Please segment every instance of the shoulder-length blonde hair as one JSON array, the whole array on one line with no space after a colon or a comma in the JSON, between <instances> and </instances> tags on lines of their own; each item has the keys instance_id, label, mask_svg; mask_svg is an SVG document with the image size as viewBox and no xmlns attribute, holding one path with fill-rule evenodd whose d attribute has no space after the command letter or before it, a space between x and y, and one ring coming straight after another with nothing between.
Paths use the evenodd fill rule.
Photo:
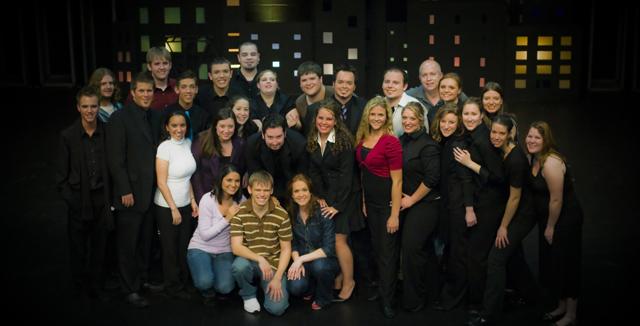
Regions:
<instances>
[{"instance_id":1,"label":"shoulder-length blonde hair","mask_svg":"<svg viewBox=\"0 0 640 326\"><path fill-rule=\"evenodd\" d=\"M372 109L376 107L381 107L385 110L386 114L386 119L385 123L382 127L383 133L388 134L393 134L392 123L392 115L391 108L385 98L381 96L376 96L370 100L366 103L356 135L355 143L356 145L360 143L360 141L369 136L371 132L371 128L369 122L369 116Z\"/></svg>"}]
</instances>

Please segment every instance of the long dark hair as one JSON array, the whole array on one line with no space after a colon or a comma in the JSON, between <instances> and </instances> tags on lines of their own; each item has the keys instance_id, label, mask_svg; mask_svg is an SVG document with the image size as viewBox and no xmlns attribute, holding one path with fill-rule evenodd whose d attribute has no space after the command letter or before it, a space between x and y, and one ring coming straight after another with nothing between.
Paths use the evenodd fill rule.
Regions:
<instances>
[{"instance_id":1,"label":"long dark hair","mask_svg":"<svg viewBox=\"0 0 640 326\"><path fill-rule=\"evenodd\" d=\"M212 120L212 124L210 128L202 132L200 137L202 137L201 147L203 155L206 157L210 157L215 154L217 156L222 156L222 150L220 141L216 132L217 123L222 120L233 119L235 128L236 124L235 120L235 116L232 111L230 107L226 107L221 109L213 116Z\"/></svg>"},{"instance_id":2,"label":"long dark hair","mask_svg":"<svg viewBox=\"0 0 640 326\"><path fill-rule=\"evenodd\" d=\"M191 129L190 122L190 121L184 112L180 110L176 110L166 115L163 126L164 126L161 133L161 139L170 139L170 136L167 130L166 130L171 118L175 116L182 116L185 120L186 124L186 128L185 139L187 134L188 136Z\"/></svg>"},{"instance_id":3,"label":"long dark hair","mask_svg":"<svg viewBox=\"0 0 640 326\"><path fill-rule=\"evenodd\" d=\"M311 194L309 216L310 216L319 208L318 199L319 198L314 195L312 182L309 177L303 174L296 174L291 180L288 184L287 191L289 199L288 201L287 210L291 219L292 224L297 220L296 217L300 208L298 204L292 199L293 195L293 184L298 181L304 182L307 186Z\"/></svg>"},{"instance_id":4,"label":"long dark hair","mask_svg":"<svg viewBox=\"0 0 640 326\"><path fill-rule=\"evenodd\" d=\"M335 146L333 146L331 150L334 155L343 151L352 149L353 137L343 121L339 112L339 108L335 101L328 99L320 102L315 114L307 140L307 151L311 153L315 151L319 146L318 141L317 143L318 132L315 120L321 109L325 109L332 113L335 121L334 131L335 129Z\"/></svg>"},{"instance_id":5,"label":"long dark hair","mask_svg":"<svg viewBox=\"0 0 640 326\"><path fill-rule=\"evenodd\" d=\"M517 123L514 115L509 113L502 113L495 116L492 120L492 124L496 123L505 126L509 135L509 140L511 143L518 144L518 138ZM515 133L512 138L512 131L515 130Z\"/></svg>"},{"instance_id":6,"label":"long dark hair","mask_svg":"<svg viewBox=\"0 0 640 326\"><path fill-rule=\"evenodd\" d=\"M215 196L219 204L223 201L224 197L224 193L222 189L222 182L225 177L229 174L235 172L240 176L240 181L242 180L242 176L240 172L236 166L232 164L225 164L219 169L218 176L214 183L213 188L211 192L211 196ZM239 188L233 196L232 194L232 198L234 202L239 203L242 198L242 192L240 186Z\"/></svg>"}]
</instances>

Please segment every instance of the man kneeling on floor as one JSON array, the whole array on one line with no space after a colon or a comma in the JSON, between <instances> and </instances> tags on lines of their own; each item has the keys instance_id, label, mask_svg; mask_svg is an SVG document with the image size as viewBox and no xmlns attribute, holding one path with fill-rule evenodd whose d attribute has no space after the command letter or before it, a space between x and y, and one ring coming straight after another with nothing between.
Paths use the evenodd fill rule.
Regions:
<instances>
[{"instance_id":1,"label":"man kneeling on floor","mask_svg":"<svg viewBox=\"0 0 640 326\"><path fill-rule=\"evenodd\" d=\"M285 274L291 255L291 248L292 232L289 216L283 208L276 206L271 198L273 190L273 177L265 171L257 171L250 176L248 189L251 199L242 204L238 212L231 220L231 245L233 253L237 256L232 265L232 273L239 287L239 293L244 301L244 310L250 313L260 312L261 307L256 297L257 287L253 282L259 277L261 287L265 294L264 307L270 314L281 316L289 306Z\"/></svg>"}]
</instances>

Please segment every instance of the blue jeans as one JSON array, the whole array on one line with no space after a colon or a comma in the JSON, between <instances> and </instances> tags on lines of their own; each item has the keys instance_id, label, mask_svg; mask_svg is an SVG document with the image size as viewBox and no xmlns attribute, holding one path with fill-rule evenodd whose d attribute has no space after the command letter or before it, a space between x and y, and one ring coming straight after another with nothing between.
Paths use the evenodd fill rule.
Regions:
<instances>
[{"instance_id":1,"label":"blue jeans","mask_svg":"<svg viewBox=\"0 0 640 326\"><path fill-rule=\"evenodd\" d=\"M331 303L333 298L332 288L333 290L334 279L338 270L338 266L335 258L321 258L303 264L305 271L305 275L297 280L289 280L287 286L292 296L302 296L311 292L315 292L314 301L321 306L325 306ZM311 281L315 281L315 291L314 288L310 288Z\"/></svg>"},{"instance_id":2,"label":"blue jeans","mask_svg":"<svg viewBox=\"0 0 640 326\"><path fill-rule=\"evenodd\" d=\"M274 315L279 316L285 312L289 305L288 300L288 294L286 285L286 277L284 274L281 281L282 291L282 298L278 301L273 301L266 291L269 281L263 280L261 271L257 262L251 261L241 257L236 257L232 265L232 273L239 287L239 293L243 300L246 300L256 298L257 288L253 283L256 278L260 278L260 285L265 294L264 306L265 310Z\"/></svg>"},{"instance_id":3,"label":"blue jeans","mask_svg":"<svg viewBox=\"0 0 640 326\"><path fill-rule=\"evenodd\" d=\"M189 249L187 253L187 260L191 273L195 287L205 296L211 296L213 291L224 294L228 294L233 290L235 285L231 270L231 266L234 258L233 254L229 252L218 254L213 254L197 249Z\"/></svg>"}]
</instances>

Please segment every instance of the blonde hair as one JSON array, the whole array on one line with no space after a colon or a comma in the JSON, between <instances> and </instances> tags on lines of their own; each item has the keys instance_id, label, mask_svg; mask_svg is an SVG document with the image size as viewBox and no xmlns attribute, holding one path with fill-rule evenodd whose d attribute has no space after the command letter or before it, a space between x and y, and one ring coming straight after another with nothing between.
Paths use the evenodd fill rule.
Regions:
<instances>
[{"instance_id":1,"label":"blonde hair","mask_svg":"<svg viewBox=\"0 0 640 326\"><path fill-rule=\"evenodd\" d=\"M381 107L385 110L386 114L386 119L385 123L382 127L383 133L388 134L393 134L392 123L392 115L391 108L388 104L387 100L381 96L376 96L367 102L364 109L359 125L356 135L355 144L359 144L361 140L368 137L371 133L369 121L369 116L372 109L376 107Z\"/></svg>"},{"instance_id":2,"label":"blonde hair","mask_svg":"<svg viewBox=\"0 0 640 326\"><path fill-rule=\"evenodd\" d=\"M407 103L403 109L402 108L402 113L407 110L411 111L419 121L419 130L425 129L424 128L424 110L421 104L417 102L413 101L408 103Z\"/></svg>"}]
</instances>

